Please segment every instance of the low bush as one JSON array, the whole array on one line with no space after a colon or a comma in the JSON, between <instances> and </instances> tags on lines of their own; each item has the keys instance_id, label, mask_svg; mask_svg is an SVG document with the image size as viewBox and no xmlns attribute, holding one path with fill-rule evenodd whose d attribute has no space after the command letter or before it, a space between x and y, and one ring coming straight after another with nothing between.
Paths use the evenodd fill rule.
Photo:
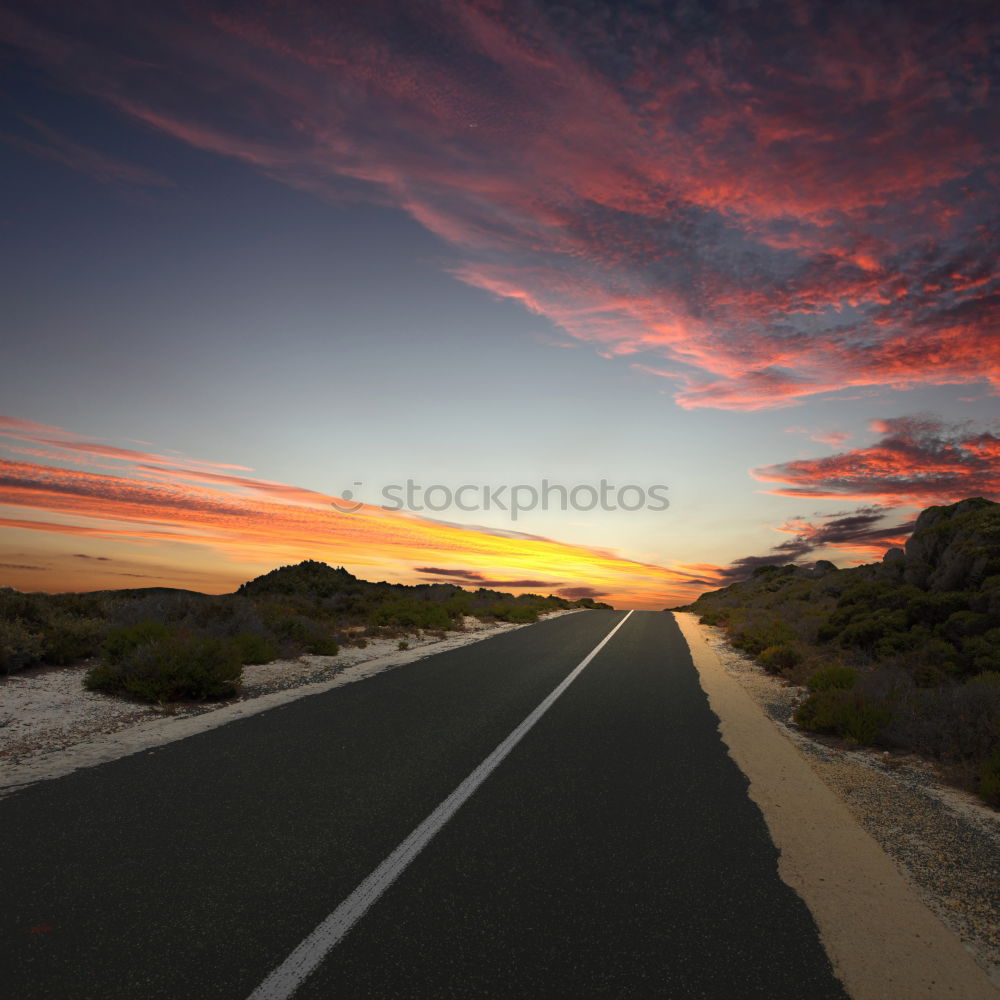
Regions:
<instances>
[{"instance_id":1,"label":"low bush","mask_svg":"<svg viewBox=\"0 0 1000 1000\"><path fill-rule=\"evenodd\" d=\"M374 625L394 625L412 629L422 628L427 629L451 629L453 625L452 618L443 604L409 598L401 598L383 603L370 614L369 622Z\"/></svg>"},{"instance_id":2,"label":"low bush","mask_svg":"<svg viewBox=\"0 0 1000 1000\"><path fill-rule=\"evenodd\" d=\"M861 744L872 744L892 718L892 708L887 704L867 697L859 691L831 688L811 693L794 713L794 722L808 731L829 733L846 736Z\"/></svg>"},{"instance_id":3,"label":"low bush","mask_svg":"<svg viewBox=\"0 0 1000 1000\"><path fill-rule=\"evenodd\" d=\"M971 678L967 681L967 685L982 685L1000 690L1000 671L994 670L989 670L977 675Z\"/></svg>"},{"instance_id":4,"label":"low bush","mask_svg":"<svg viewBox=\"0 0 1000 1000\"><path fill-rule=\"evenodd\" d=\"M265 637L254 633L242 633L231 640L242 665L265 664L277 659L279 654L275 645Z\"/></svg>"},{"instance_id":5,"label":"low bush","mask_svg":"<svg viewBox=\"0 0 1000 1000\"><path fill-rule=\"evenodd\" d=\"M265 620L269 629L280 645L282 654L291 656L303 652L319 655L336 655L339 649L333 630L332 624L305 615L295 610L293 606L282 604L272 604L265 607Z\"/></svg>"},{"instance_id":6,"label":"low bush","mask_svg":"<svg viewBox=\"0 0 1000 1000\"><path fill-rule=\"evenodd\" d=\"M6 675L41 661L45 646L43 634L18 617L8 619L0 619L0 666Z\"/></svg>"},{"instance_id":7,"label":"low bush","mask_svg":"<svg viewBox=\"0 0 1000 1000\"><path fill-rule=\"evenodd\" d=\"M124 626L110 630L104 642L103 655L107 663L114 665L121 663L140 646L154 642L163 641L171 636L171 630L161 621L147 620L132 625Z\"/></svg>"},{"instance_id":8,"label":"low bush","mask_svg":"<svg viewBox=\"0 0 1000 1000\"><path fill-rule=\"evenodd\" d=\"M144 701L160 703L184 699L204 700L233 696L241 673L240 657L234 644L221 639L167 633L118 651L116 661L106 661L88 671L84 681L87 689L130 694Z\"/></svg>"},{"instance_id":9,"label":"low bush","mask_svg":"<svg viewBox=\"0 0 1000 1000\"><path fill-rule=\"evenodd\" d=\"M96 655L100 652L107 630L106 624L98 618L77 616L68 614L56 614L48 621L44 636L44 658L47 662L60 665L69 664Z\"/></svg>"},{"instance_id":10,"label":"low bush","mask_svg":"<svg viewBox=\"0 0 1000 1000\"><path fill-rule=\"evenodd\" d=\"M968 683L963 685L952 684L932 689L914 688L894 698L893 719L882 735L889 745L908 749L939 761L974 783L975 773L983 762L997 750L1000 742L1000 688L987 684Z\"/></svg>"},{"instance_id":11,"label":"low bush","mask_svg":"<svg viewBox=\"0 0 1000 1000\"><path fill-rule=\"evenodd\" d=\"M979 794L989 804L1000 807L1000 749L993 754L981 765L979 779Z\"/></svg>"},{"instance_id":12,"label":"low bush","mask_svg":"<svg viewBox=\"0 0 1000 1000\"><path fill-rule=\"evenodd\" d=\"M339 652L339 646L334 636L328 632L316 631L306 643L306 652L314 655L331 656L336 656Z\"/></svg>"},{"instance_id":13,"label":"low bush","mask_svg":"<svg viewBox=\"0 0 1000 1000\"><path fill-rule=\"evenodd\" d=\"M797 647L789 644L781 644L768 647L759 654L757 659L766 670L773 673L781 673L794 668L802 662L803 654Z\"/></svg>"},{"instance_id":14,"label":"low bush","mask_svg":"<svg viewBox=\"0 0 1000 1000\"><path fill-rule=\"evenodd\" d=\"M488 615L496 620L514 623L532 623L538 621L538 611L530 605L522 605L504 602L497 602L488 607Z\"/></svg>"},{"instance_id":15,"label":"low bush","mask_svg":"<svg viewBox=\"0 0 1000 1000\"><path fill-rule=\"evenodd\" d=\"M100 650L106 629L104 621L99 616L98 602L74 595L26 594L0 587L0 670L7 673L42 662L63 666L94 655Z\"/></svg>"},{"instance_id":16,"label":"low bush","mask_svg":"<svg viewBox=\"0 0 1000 1000\"><path fill-rule=\"evenodd\" d=\"M839 664L831 664L812 673L806 680L806 686L813 692L825 691L833 689L840 689L847 690L854 686L859 677L858 671L851 667Z\"/></svg>"},{"instance_id":17,"label":"low bush","mask_svg":"<svg viewBox=\"0 0 1000 1000\"><path fill-rule=\"evenodd\" d=\"M731 633L730 640L732 645L752 655L757 656L770 647L781 646L791 643L795 637L792 631L786 623L774 618L763 618L743 623Z\"/></svg>"}]
</instances>

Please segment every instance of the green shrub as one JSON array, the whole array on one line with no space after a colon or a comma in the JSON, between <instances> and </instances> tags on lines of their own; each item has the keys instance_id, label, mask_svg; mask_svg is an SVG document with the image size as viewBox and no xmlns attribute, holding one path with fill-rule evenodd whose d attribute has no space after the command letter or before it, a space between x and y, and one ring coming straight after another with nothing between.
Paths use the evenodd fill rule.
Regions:
<instances>
[{"instance_id":1,"label":"green shrub","mask_svg":"<svg viewBox=\"0 0 1000 1000\"><path fill-rule=\"evenodd\" d=\"M980 770L979 793L982 798L991 805L1000 806L1000 749L983 762Z\"/></svg>"},{"instance_id":2,"label":"green shrub","mask_svg":"<svg viewBox=\"0 0 1000 1000\"><path fill-rule=\"evenodd\" d=\"M409 643L404 640L400 640L397 645L398 650L404 651L409 649Z\"/></svg>"},{"instance_id":3,"label":"green shrub","mask_svg":"<svg viewBox=\"0 0 1000 1000\"><path fill-rule=\"evenodd\" d=\"M116 662L106 661L87 672L84 682L88 689L127 693L146 701L159 703L183 699L213 699L233 695L241 673L240 657L233 643L218 638L175 635L169 634L130 647L119 654Z\"/></svg>"},{"instance_id":4,"label":"green shrub","mask_svg":"<svg viewBox=\"0 0 1000 1000\"><path fill-rule=\"evenodd\" d=\"M848 705L845 716L843 733L860 744L869 744L874 743L878 735L891 720L892 712L888 705L863 699L857 699Z\"/></svg>"},{"instance_id":5,"label":"green shrub","mask_svg":"<svg viewBox=\"0 0 1000 1000\"><path fill-rule=\"evenodd\" d=\"M785 645L793 641L795 637L790 628L785 622L774 618L763 618L742 624L732 633L730 641L732 645L752 655L756 656L771 647Z\"/></svg>"},{"instance_id":6,"label":"green shrub","mask_svg":"<svg viewBox=\"0 0 1000 1000\"><path fill-rule=\"evenodd\" d=\"M835 688L813 692L794 712L794 721L807 731L832 733L849 737L862 745L873 743L880 732L891 721L892 711L888 704L865 697L860 692Z\"/></svg>"},{"instance_id":7,"label":"green shrub","mask_svg":"<svg viewBox=\"0 0 1000 1000\"><path fill-rule=\"evenodd\" d=\"M468 595L455 595L446 602L444 606L447 613L452 619L460 619L465 616L472 614L472 602Z\"/></svg>"},{"instance_id":8,"label":"green shrub","mask_svg":"<svg viewBox=\"0 0 1000 1000\"><path fill-rule=\"evenodd\" d=\"M448 629L452 628L452 619L444 604L410 598L400 598L385 602L370 613L369 622L375 625L400 626L405 628Z\"/></svg>"},{"instance_id":9,"label":"green shrub","mask_svg":"<svg viewBox=\"0 0 1000 1000\"><path fill-rule=\"evenodd\" d=\"M96 655L100 652L106 631L106 625L101 620L91 617L79 617L67 614L55 614L48 622L44 632L44 660L54 664L67 664Z\"/></svg>"},{"instance_id":10,"label":"green shrub","mask_svg":"<svg viewBox=\"0 0 1000 1000\"><path fill-rule=\"evenodd\" d=\"M971 665L974 672L995 671L1000 669L1000 628L994 628L981 635L966 638L962 643L962 650L963 656Z\"/></svg>"},{"instance_id":11,"label":"green shrub","mask_svg":"<svg viewBox=\"0 0 1000 1000\"><path fill-rule=\"evenodd\" d=\"M264 613L267 626L283 645L283 651L289 656L301 651L317 655L336 655L339 650L332 628L332 624L309 617L296 611L293 607L283 604L271 604L266 607Z\"/></svg>"},{"instance_id":12,"label":"green shrub","mask_svg":"<svg viewBox=\"0 0 1000 1000\"><path fill-rule=\"evenodd\" d=\"M825 691L835 689L847 690L854 686L858 679L859 675L858 671L851 667L839 664L831 664L812 673L806 680L806 686L813 692Z\"/></svg>"},{"instance_id":13,"label":"green shrub","mask_svg":"<svg viewBox=\"0 0 1000 1000\"><path fill-rule=\"evenodd\" d=\"M900 692L894 700L893 720L884 735L889 743L947 763L952 771L965 773L974 787L980 764L996 750L1000 733L1000 686L971 682L960 685L951 683L933 688L915 688Z\"/></svg>"},{"instance_id":14,"label":"green shrub","mask_svg":"<svg viewBox=\"0 0 1000 1000\"><path fill-rule=\"evenodd\" d=\"M23 620L17 617L0 619L0 665L6 674L31 665L41 660L44 649L44 638L40 631L30 626Z\"/></svg>"},{"instance_id":15,"label":"green shrub","mask_svg":"<svg viewBox=\"0 0 1000 1000\"><path fill-rule=\"evenodd\" d=\"M1000 690L1000 671L990 670L979 674L969 679L966 683L968 685L982 685Z\"/></svg>"},{"instance_id":16,"label":"green shrub","mask_svg":"<svg viewBox=\"0 0 1000 1000\"><path fill-rule=\"evenodd\" d=\"M538 621L538 614L536 609L530 606L511 603L500 602L490 605L489 612L495 619L512 623L532 623Z\"/></svg>"},{"instance_id":17,"label":"green shrub","mask_svg":"<svg viewBox=\"0 0 1000 1000\"><path fill-rule=\"evenodd\" d=\"M129 626L124 626L110 630L104 642L103 657L109 664L120 664L139 647L146 644L166 640L172 635L171 631L163 622L148 620Z\"/></svg>"},{"instance_id":18,"label":"green shrub","mask_svg":"<svg viewBox=\"0 0 1000 1000\"><path fill-rule=\"evenodd\" d=\"M954 664L937 665L933 663L919 662L912 667L912 674L914 682L920 688L933 688L949 682L950 674L954 671Z\"/></svg>"},{"instance_id":19,"label":"green shrub","mask_svg":"<svg viewBox=\"0 0 1000 1000\"><path fill-rule=\"evenodd\" d=\"M803 655L797 647L789 644L770 646L759 654L758 660L765 669L773 673L780 673L785 670L790 670L802 662Z\"/></svg>"},{"instance_id":20,"label":"green shrub","mask_svg":"<svg viewBox=\"0 0 1000 1000\"><path fill-rule=\"evenodd\" d=\"M278 658L278 650L272 642L263 636L252 633L242 633L234 638L232 642L242 664L247 665L268 663Z\"/></svg>"},{"instance_id":21,"label":"green shrub","mask_svg":"<svg viewBox=\"0 0 1000 1000\"><path fill-rule=\"evenodd\" d=\"M306 652L314 655L331 656L336 656L339 652L339 646L334 636L330 633L317 631L309 640L306 647Z\"/></svg>"},{"instance_id":22,"label":"green shrub","mask_svg":"<svg viewBox=\"0 0 1000 1000\"><path fill-rule=\"evenodd\" d=\"M871 648L879 641L894 634L907 631L908 627L906 613L901 610L892 612L882 609L854 616L849 623L840 631L839 642L842 647Z\"/></svg>"},{"instance_id":23,"label":"green shrub","mask_svg":"<svg viewBox=\"0 0 1000 1000\"><path fill-rule=\"evenodd\" d=\"M813 732L839 732L844 716L843 710L844 702L839 689L811 693L793 712L793 721L803 729Z\"/></svg>"}]
</instances>

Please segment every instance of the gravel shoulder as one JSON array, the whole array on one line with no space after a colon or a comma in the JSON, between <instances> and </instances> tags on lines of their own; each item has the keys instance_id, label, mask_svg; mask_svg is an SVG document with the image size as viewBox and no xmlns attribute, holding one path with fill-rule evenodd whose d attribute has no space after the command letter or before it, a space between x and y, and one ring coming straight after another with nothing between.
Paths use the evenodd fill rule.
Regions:
<instances>
[{"instance_id":1,"label":"gravel shoulder","mask_svg":"<svg viewBox=\"0 0 1000 1000\"><path fill-rule=\"evenodd\" d=\"M746 711L746 704L723 695L726 677L760 710L759 714L820 780L869 838L891 862L907 889L948 928L989 979L983 979L991 996L1000 989L1000 816L971 796L939 784L930 765L913 757L852 749L841 743L817 741L793 724L790 716L805 692L764 672L751 658L730 647L721 629L699 624L695 615L677 614L728 745L734 757L757 752L747 748L741 726L726 714ZM862 921L857 899L854 914L837 912L833 876L816 876L815 869L789 858L797 889L810 882L802 893L825 933L841 934L843 921L852 921L855 932ZM752 781L751 794L762 808L772 832L789 818L780 816L782 794L765 785L786 780L784 771L776 778L761 766L754 775L737 759ZM891 906L882 901L884 921L901 922L919 917L903 892L895 892ZM887 993L882 996L980 996L984 993L947 989L947 963L927 992ZM916 973L930 946L925 936L914 953L914 939L898 943ZM889 963L884 927L874 939L883 964ZM956 957L945 941L936 946L950 961ZM864 942L852 939L841 951L865 948ZM856 976L861 981L875 974L870 967ZM828 910L826 929L818 910ZM816 880L832 879L819 887Z\"/></svg>"},{"instance_id":2,"label":"gravel shoulder","mask_svg":"<svg viewBox=\"0 0 1000 1000\"><path fill-rule=\"evenodd\" d=\"M400 651L397 639L369 639L366 647L343 647L336 656L307 656L244 667L239 695L226 701L152 707L121 697L88 691L82 686L86 667L37 666L0 679L0 799L34 783L162 745L304 697L367 678L381 672L526 625L501 623L485 624L469 616L462 631L447 634L444 640L429 634L405 637L409 648ZM546 618L578 612L573 610L551 612Z\"/></svg>"}]
</instances>

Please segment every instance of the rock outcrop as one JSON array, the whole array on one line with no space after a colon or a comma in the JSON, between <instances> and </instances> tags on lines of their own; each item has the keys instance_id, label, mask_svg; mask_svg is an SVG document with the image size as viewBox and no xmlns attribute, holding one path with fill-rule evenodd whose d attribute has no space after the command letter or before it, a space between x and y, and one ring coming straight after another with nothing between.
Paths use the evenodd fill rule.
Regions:
<instances>
[{"instance_id":1,"label":"rock outcrop","mask_svg":"<svg viewBox=\"0 0 1000 1000\"><path fill-rule=\"evenodd\" d=\"M978 589L986 578L1000 573L1000 504L981 498L970 498L951 505L930 507L921 513L905 549L906 564L904 574L906 581L929 590L942 591Z\"/></svg>"}]
</instances>

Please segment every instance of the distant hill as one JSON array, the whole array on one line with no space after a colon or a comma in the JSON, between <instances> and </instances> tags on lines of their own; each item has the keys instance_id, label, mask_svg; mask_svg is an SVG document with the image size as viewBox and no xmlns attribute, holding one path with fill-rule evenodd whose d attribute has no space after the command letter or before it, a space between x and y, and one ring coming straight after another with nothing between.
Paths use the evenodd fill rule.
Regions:
<instances>
[{"instance_id":1,"label":"distant hill","mask_svg":"<svg viewBox=\"0 0 1000 1000\"><path fill-rule=\"evenodd\" d=\"M345 569L308 559L298 564L281 567L245 583L234 594L210 595L175 588L153 587L74 594L22 593L11 588L0 588L0 672L8 673L39 663L70 664L98 657L101 662L88 673L88 684L104 690L123 690L145 699L222 696L234 692L241 665L308 654L335 655L342 644L365 645L368 638L398 637L424 630L442 637L448 630L463 630L466 618L529 624L548 612L579 608L610 608L589 598L573 601L555 596L515 595L481 588L471 592L446 582L410 585L360 580Z\"/></svg>"},{"instance_id":2,"label":"distant hill","mask_svg":"<svg viewBox=\"0 0 1000 1000\"><path fill-rule=\"evenodd\" d=\"M235 593L241 596L281 595L299 594L316 597L327 597L360 587L367 584L350 573L342 566L334 568L325 563L313 560L307 560L298 564L282 566L241 585Z\"/></svg>"}]
</instances>

